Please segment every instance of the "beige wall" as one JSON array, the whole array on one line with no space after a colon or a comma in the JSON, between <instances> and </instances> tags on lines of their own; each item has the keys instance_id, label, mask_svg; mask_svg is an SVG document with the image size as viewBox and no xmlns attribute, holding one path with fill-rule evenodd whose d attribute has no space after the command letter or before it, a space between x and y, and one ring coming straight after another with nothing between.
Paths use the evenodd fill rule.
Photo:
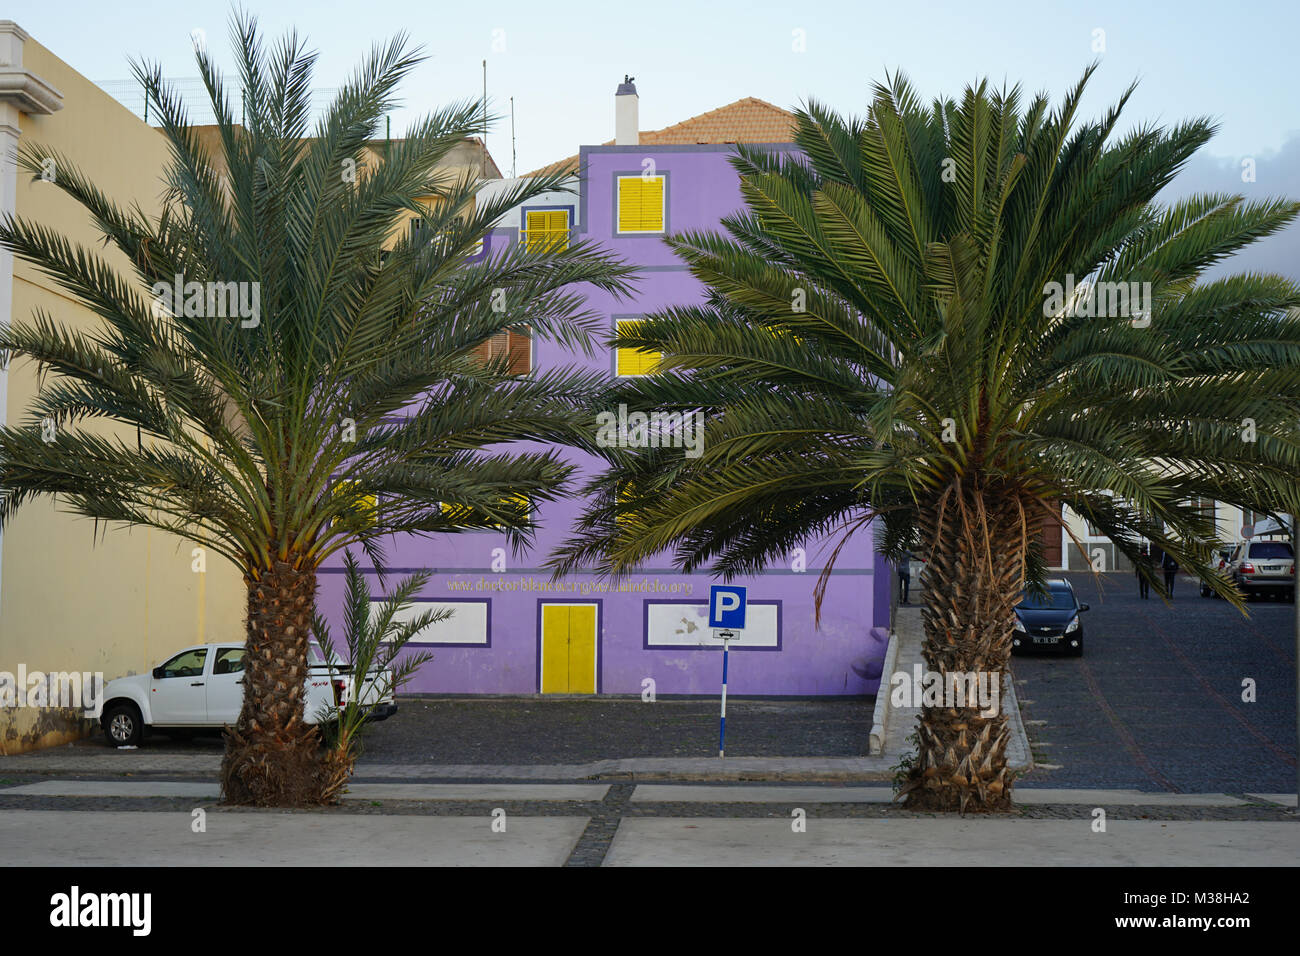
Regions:
<instances>
[{"instance_id":1,"label":"beige wall","mask_svg":"<svg viewBox=\"0 0 1300 956\"><path fill-rule=\"evenodd\" d=\"M107 679L150 668L176 649L205 640L243 640L244 591L237 571L217 555L209 554L205 576L192 572L191 543L152 529L96 529L92 521L63 512L48 500L27 503L5 530L0 599L0 671L16 672L21 662L30 670L102 671ZM157 211L166 151L162 136L34 40L24 43L24 66L58 88L63 96L63 109L46 116L22 115L21 140L50 146L69 157L121 206L137 201L148 214ZM17 188L17 213L87 246L97 237L82 208L52 187L21 172ZM25 263L15 262L12 316L22 322L39 307L74 329L93 329L101 321ZM84 730L69 715L26 709L0 710L0 754L58 743ZM15 362L8 377L8 422L19 425L38 385L30 363ZM124 259L113 260L125 275ZM123 436L134 442L133 430Z\"/></svg>"},{"instance_id":2,"label":"beige wall","mask_svg":"<svg viewBox=\"0 0 1300 956\"><path fill-rule=\"evenodd\" d=\"M151 529L97 529L92 521L62 511L47 499L26 504L3 532L0 586L0 672L19 670L102 672L106 679L146 670L179 648L202 641L243 639L244 587L236 570L217 555L209 554L205 576L191 571L193 544ZM162 136L32 38L23 45L23 66L62 92L64 108L50 115L22 115L21 140L46 145L67 156L121 207L136 202L149 214L156 213L162 192L161 171L168 155ZM17 185L16 212L86 246L98 245L95 231L80 206L49 185L22 174ZM72 712L26 709L0 710L0 755L57 744L92 730ZM80 329L96 328L100 320L29 266L15 262L12 312L15 322L29 318L39 307L66 325ZM8 377L8 424L19 424L38 386L31 364L15 362ZM453 149L445 165L450 174L477 177L484 166L483 146L475 140ZM208 149L219 146L214 127L197 130ZM486 156L486 176L499 179L500 173L490 156ZM130 274L124 258L109 256L122 275ZM134 441L134 432L123 432L124 440Z\"/></svg>"}]
</instances>

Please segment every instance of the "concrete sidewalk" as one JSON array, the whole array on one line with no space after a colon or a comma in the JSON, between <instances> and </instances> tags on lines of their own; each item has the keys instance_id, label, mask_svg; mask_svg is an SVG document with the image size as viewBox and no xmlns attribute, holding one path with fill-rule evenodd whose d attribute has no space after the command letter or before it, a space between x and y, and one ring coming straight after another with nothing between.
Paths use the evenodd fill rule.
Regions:
<instances>
[{"instance_id":1,"label":"concrete sidewalk","mask_svg":"<svg viewBox=\"0 0 1300 956\"><path fill-rule=\"evenodd\" d=\"M9 866L228 866L273 865L318 866L334 871L341 866L562 866L587 825L587 817L508 817L504 832L495 832L491 816L340 816L318 813L205 812L205 832L193 832L190 812L0 811L0 845L5 848L3 863Z\"/></svg>"},{"instance_id":2,"label":"concrete sidewalk","mask_svg":"<svg viewBox=\"0 0 1300 956\"><path fill-rule=\"evenodd\" d=\"M630 804L744 804L765 803L786 805L859 803L890 804L895 798L891 787L839 785L778 786L739 784L637 784L631 789ZM342 799L358 801L481 801L544 802L567 801L602 802L611 788L604 784L491 783L432 784L352 782ZM0 797L187 798L202 802L213 802L221 797L217 783L155 780L94 780L60 778L0 788ZM1014 793L1019 806L1158 807L1247 807L1251 801L1220 793L1180 794L1118 790L1019 788ZM1277 795L1254 798L1256 805L1282 805Z\"/></svg>"},{"instance_id":3,"label":"concrete sidewalk","mask_svg":"<svg viewBox=\"0 0 1300 956\"><path fill-rule=\"evenodd\" d=\"M797 818L783 815L764 818L690 817L622 817L602 863L617 866L765 866L782 865L929 866L1018 865L1296 866L1300 861L1300 824L1289 822L1232 821L1110 821L1104 834L1093 832L1091 819L1057 820L966 818L857 819L806 817L799 833L791 825ZM560 866L572 858L590 821L586 816L530 816L500 812L458 816L263 812L208 809L198 816L192 811L87 812L50 810L0 810L0 841L5 865L140 865L157 866L300 865L336 868L342 865L427 866Z\"/></svg>"},{"instance_id":4,"label":"concrete sidewalk","mask_svg":"<svg viewBox=\"0 0 1300 956\"><path fill-rule=\"evenodd\" d=\"M624 818L603 864L609 866L1088 866L1300 866L1300 824L1287 822L1149 821L1110 820L1105 833L1093 833L1090 820L926 819L886 820L806 819L806 832L793 832L791 819Z\"/></svg>"}]
</instances>

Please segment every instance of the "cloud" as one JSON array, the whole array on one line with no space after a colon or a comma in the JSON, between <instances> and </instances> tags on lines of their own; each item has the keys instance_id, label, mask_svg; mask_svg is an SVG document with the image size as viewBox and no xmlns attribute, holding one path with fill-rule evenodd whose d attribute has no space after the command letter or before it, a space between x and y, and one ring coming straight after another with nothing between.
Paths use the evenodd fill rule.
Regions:
<instances>
[{"instance_id":1,"label":"cloud","mask_svg":"<svg viewBox=\"0 0 1300 956\"><path fill-rule=\"evenodd\" d=\"M1249 202L1280 198L1300 199L1300 134L1292 134L1278 151L1251 156L1255 163L1255 182L1242 182L1244 156L1230 157L1199 153L1191 158L1180 174L1159 197L1165 202L1196 193L1220 192L1243 195ZM1300 222L1293 222L1286 229L1253 244L1206 272L1206 278L1213 279L1227 274L1248 271L1276 273L1300 281Z\"/></svg>"}]
</instances>

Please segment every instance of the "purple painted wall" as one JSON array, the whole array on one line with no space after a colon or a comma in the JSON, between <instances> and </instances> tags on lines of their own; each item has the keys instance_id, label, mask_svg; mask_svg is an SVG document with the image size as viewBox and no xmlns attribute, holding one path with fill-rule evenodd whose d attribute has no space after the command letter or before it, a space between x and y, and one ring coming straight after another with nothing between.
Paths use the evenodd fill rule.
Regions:
<instances>
[{"instance_id":1,"label":"purple painted wall","mask_svg":"<svg viewBox=\"0 0 1300 956\"><path fill-rule=\"evenodd\" d=\"M407 690L430 693L530 694L540 692L539 605L546 601L598 601L598 693L640 694L646 677L654 680L657 694L713 694L719 689L721 663L716 646L646 647L646 601L707 601L710 577L678 574L662 559L620 586L575 575L554 585L541 566L547 554L566 537L581 503L564 500L540 509L536 546L529 555L513 556L500 533L478 532L429 539L403 535L385 546L390 574L398 577L417 569L435 571L420 599L488 601L491 643L477 646L431 645L434 659L423 667ZM805 544L806 568L801 574L784 566L736 583L749 587L749 601L775 602L779 607L779 648L747 648L743 639L732 647L728 691L737 695L851 695L876 693L885 644L873 626L888 625L890 574L876 574L869 534L859 534L840 554L823 609L820 629L814 626L813 588L834 541ZM601 242L614 254L645 269L634 301L615 302L600 292L589 295L590 308L613 320L702 299L702 288L657 236L618 236L615 227L615 175L641 172L644 158L654 159L656 172L666 176L667 231L716 227L720 218L742 206L737 178L728 161L731 146L629 147L583 147L580 156L588 174L579 199L578 232ZM543 369L560 364L581 364L613 371L613 358L608 349L592 360L551 342L534 343L534 367ZM320 601L327 617L337 630L343 589L339 560L322 568ZM487 251L518 239L516 230L495 230ZM507 571L492 572L493 550L505 548ZM576 455L585 470L596 466L596 460Z\"/></svg>"}]
</instances>

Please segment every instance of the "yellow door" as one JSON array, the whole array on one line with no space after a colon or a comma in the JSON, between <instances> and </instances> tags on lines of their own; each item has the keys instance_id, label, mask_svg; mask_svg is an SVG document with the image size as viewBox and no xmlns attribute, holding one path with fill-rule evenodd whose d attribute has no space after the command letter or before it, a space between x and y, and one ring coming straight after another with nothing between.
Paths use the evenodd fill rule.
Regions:
<instances>
[{"instance_id":1,"label":"yellow door","mask_svg":"<svg viewBox=\"0 0 1300 956\"><path fill-rule=\"evenodd\" d=\"M543 605L542 613L542 693L568 693L569 605Z\"/></svg>"},{"instance_id":2,"label":"yellow door","mask_svg":"<svg viewBox=\"0 0 1300 956\"><path fill-rule=\"evenodd\" d=\"M596 688L596 607L592 605L547 604L542 607L542 693L595 694Z\"/></svg>"},{"instance_id":3,"label":"yellow door","mask_svg":"<svg viewBox=\"0 0 1300 956\"><path fill-rule=\"evenodd\" d=\"M589 605L572 605L569 612L569 693L592 694L596 693L596 607Z\"/></svg>"}]
</instances>

